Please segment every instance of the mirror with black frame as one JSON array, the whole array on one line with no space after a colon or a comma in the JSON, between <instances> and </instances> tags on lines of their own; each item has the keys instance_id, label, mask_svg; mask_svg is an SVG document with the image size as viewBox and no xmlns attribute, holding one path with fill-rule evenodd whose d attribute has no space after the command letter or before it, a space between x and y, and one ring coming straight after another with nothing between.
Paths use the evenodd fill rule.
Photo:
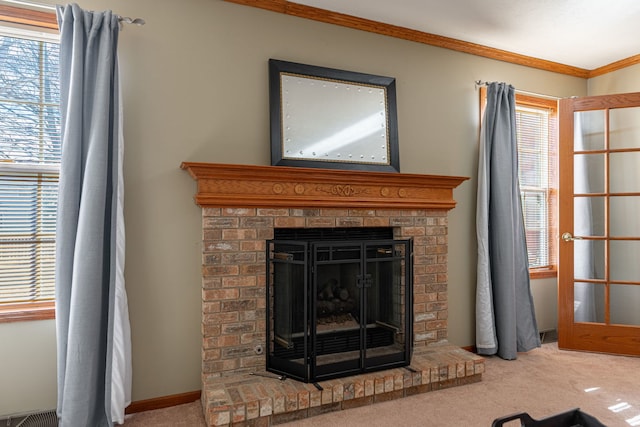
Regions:
<instances>
[{"instance_id":1,"label":"mirror with black frame","mask_svg":"<svg viewBox=\"0 0 640 427\"><path fill-rule=\"evenodd\" d=\"M270 59L269 64L271 138L271 165L348 169L393 172L399 172L399 159L395 78L387 77Z\"/></svg>"}]
</instances>

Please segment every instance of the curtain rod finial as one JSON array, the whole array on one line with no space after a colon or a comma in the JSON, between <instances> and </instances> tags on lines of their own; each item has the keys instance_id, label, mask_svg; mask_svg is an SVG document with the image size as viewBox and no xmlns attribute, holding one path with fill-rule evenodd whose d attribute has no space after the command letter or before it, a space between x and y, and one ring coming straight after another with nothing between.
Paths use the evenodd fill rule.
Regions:
<instances>
[{"instance_id":1,"label":"curtain rod finial","mask_svg":"<svg viewBox=\"0 0 640 427\"><path fill-rule=\"evenodd\" d=\"M119 18L120 22L128 24L133 24L141 26L146 24L146 22L144 19L140 18L120 17Z\"/></svg>"}]
</instances>

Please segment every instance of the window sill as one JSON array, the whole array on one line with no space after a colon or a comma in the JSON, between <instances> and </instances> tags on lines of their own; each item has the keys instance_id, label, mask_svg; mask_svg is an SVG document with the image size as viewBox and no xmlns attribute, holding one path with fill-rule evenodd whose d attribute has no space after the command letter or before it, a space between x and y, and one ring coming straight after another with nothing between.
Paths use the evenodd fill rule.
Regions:
<instances>
[{"instance_id":1,"label":"window sill","mask_svg":"<svg viewBox=\"0 0 640 427\"><path fill-rule=\"evenodd\" d=\"M557 270L555 266L547 267L531 269L529 271L530 275L530 279L536 279L553 278L557 277Z\"/></svg>"},{"instance_id":2,"label":"window sill","mask_svg":"<svg viewBox=\"0 0 640 427\"><path fill-rule=\"evenodd\" d=\"M48 320L55 319L55 304L52 300L51 302L12 304L0 305L0 323L7 323L24 321L43 320Z\"/></svg>"}]
</instances>

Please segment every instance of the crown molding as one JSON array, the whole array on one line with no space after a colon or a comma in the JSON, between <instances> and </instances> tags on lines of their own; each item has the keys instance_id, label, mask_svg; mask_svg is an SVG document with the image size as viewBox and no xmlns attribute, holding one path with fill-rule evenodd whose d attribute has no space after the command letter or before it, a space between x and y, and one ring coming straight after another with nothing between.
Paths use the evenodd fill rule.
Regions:
<instances>
[{"instance_id":1,"label":"crown molding","mask_svg":"<svg viewBox=\"0 0 640 427\"><path fill-rule=\"evenodd\" d=\"M611 72L626 68L640 63L640 55L636 55L631 57L618 61L612 63L595 69L591 70L588 77L589 78L597 77Z\"/></svg>"},{"instance_id":2,"label":"crown molding","mask_svg":"<svg viewBox=\"0 0 640 427\"><path fill-rule=\"evenodd\" d=\"M635 65L640 63L640 54L591 70L580 68L518 54L477 44L388 24L294 3L286 0L222 0L231 3L235 3L298 17L365 31L465 53L505 62L587 79L599 76ZM11 6L0 5L0 21L51 29L58 29L57 19L54 13L22 8Z\"/></svg>"},{"instance_id":3,"label":"crown molding","mask_svg":"<svg viewBox=\"0 0 640 427\"><path fill-rule=\"evenodd\" d=\"M640 55L635 56L592 70L567 65L468 42L371 20L366 19L283 0L222 0L228 2L258 8L293 16L346 27L438 47L505 62L586 79L608 73L640 63Z\"/></svg>"}]
</instances>

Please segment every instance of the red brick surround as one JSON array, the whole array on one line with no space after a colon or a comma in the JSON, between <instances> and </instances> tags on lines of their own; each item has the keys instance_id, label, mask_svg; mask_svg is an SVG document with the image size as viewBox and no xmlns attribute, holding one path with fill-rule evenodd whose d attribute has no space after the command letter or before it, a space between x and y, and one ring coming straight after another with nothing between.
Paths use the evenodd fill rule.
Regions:
<instances>
[{"instance_id":1,"label":"red brick surround","mask_svg":"<svg viewBox=\"0 0 640 427\"><path fill-rule=\"evenodd\" d=\"M203 379L206 383L214 377L265 369L264 355L256 353L256 349L265 347L265 240L273 238L274 227L344 227L385 226L394 228L394 239L414 238L414 346L419 347L447 338L447 212L442 210L310 209L226 208L204 208L203 214Z\"/></svg>"}]
</instances>

